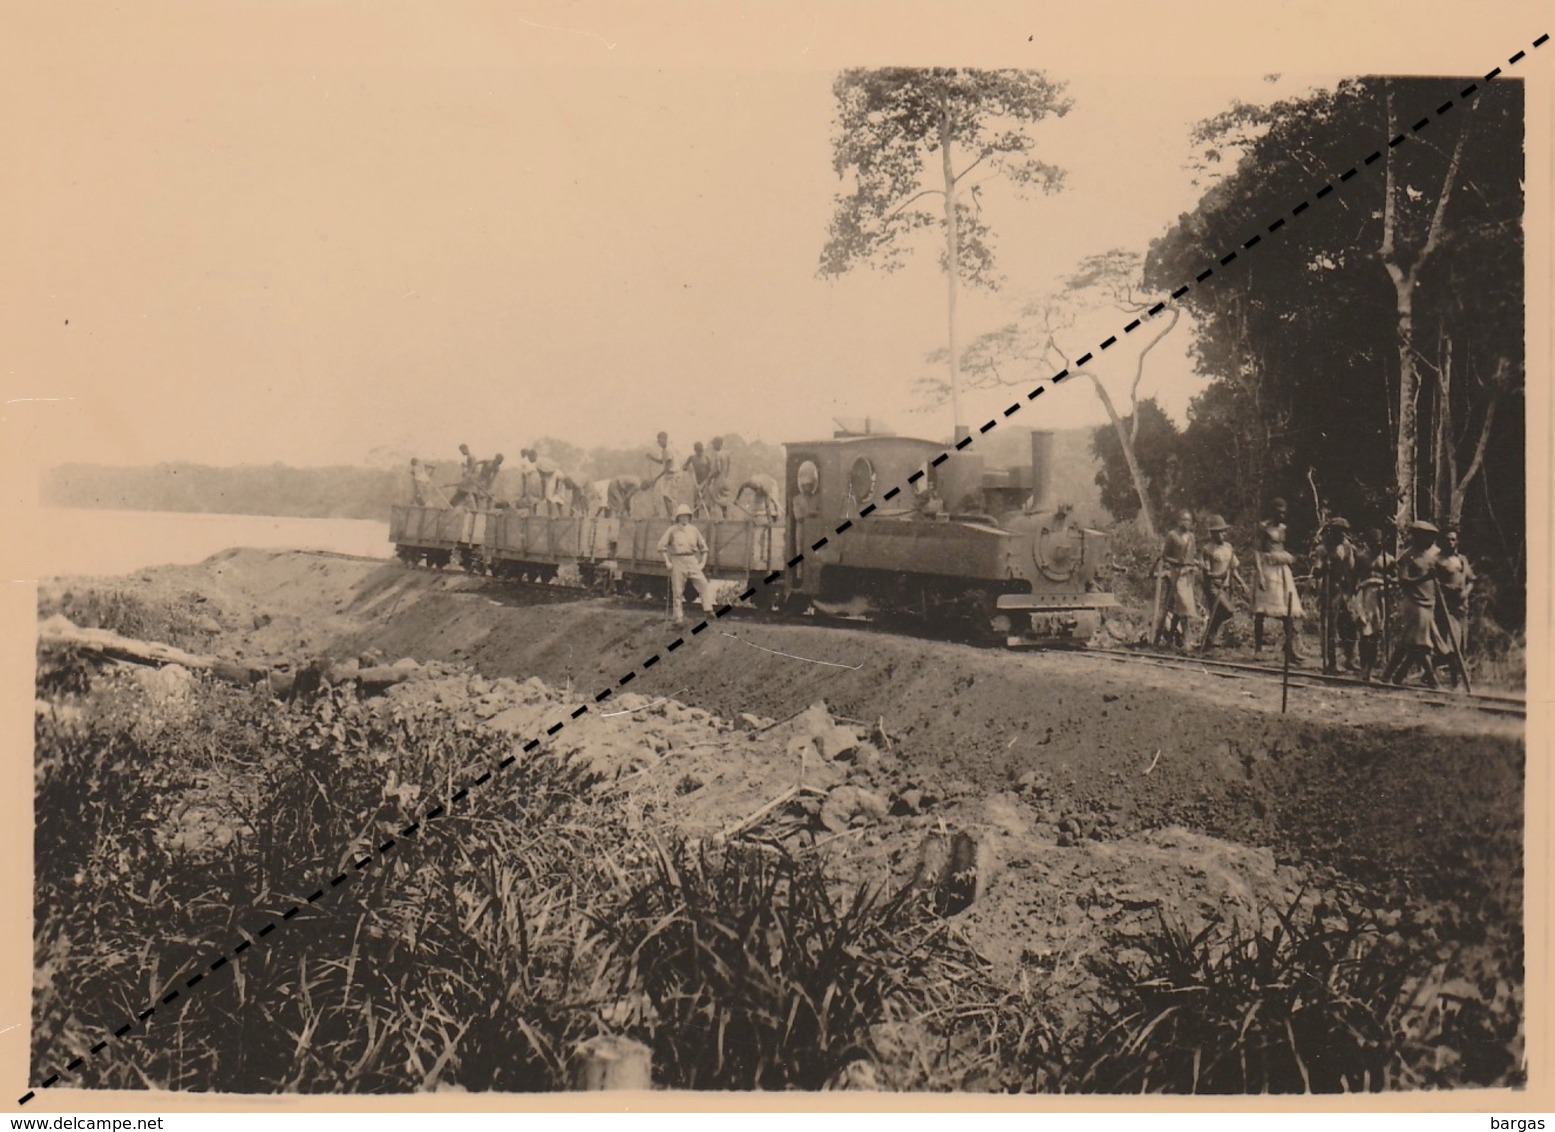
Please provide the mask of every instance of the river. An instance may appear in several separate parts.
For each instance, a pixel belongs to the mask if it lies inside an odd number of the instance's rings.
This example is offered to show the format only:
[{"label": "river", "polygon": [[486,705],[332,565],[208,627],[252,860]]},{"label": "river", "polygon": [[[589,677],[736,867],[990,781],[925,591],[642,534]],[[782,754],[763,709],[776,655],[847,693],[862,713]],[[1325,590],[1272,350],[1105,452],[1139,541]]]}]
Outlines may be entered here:
[{"label": "river", "polygon": [[324,550],[357,555],[386,558],[392,555],[387,521],[306,518],[175,512],[102,510],[41,507],[30,513],[30,537],[24,538],[34,577],[123,574],[158,565],[196,563],[219,551],[233,547]]}]

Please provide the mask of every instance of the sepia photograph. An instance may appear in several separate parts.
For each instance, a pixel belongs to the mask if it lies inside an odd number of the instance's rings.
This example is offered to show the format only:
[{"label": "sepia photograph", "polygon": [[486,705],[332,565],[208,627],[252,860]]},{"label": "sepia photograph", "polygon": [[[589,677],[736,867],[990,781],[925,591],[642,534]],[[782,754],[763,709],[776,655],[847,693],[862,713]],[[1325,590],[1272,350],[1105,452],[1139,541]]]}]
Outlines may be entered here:
[{"label": "sepia photograph", "polygon": [[[20,5],[0,17],[36,57],[14,70],[13,263],[5,270],[8,598],[19,667],[3,670],[14,778],[10,996],[15,1104],[175,1105],[198,1095],[383,1098],[642,1093],[996,1098],[1353,1095],[1521,1099],[1542,1082],[1528,977],[1544,964],[1544,885],[1525,883],[1547,808],[1543,732],[1547,701],[1550,44],[1531,6],[1495,5],[1489,18],[1438,6],[1416,56],[1354,9],[1355,41],[1327,51],[1335,7],[1284,45],[1269,14],[1211,64],[1131,26],[1114,60],[1094,41],[1108,18],[974,5],[956,30],[872,24],[834,4],[761,12],[542,5],[161,4],[154,29],[131,10]],[[1212,40],[1233,6],[1202,5],[1174,35]]]}]

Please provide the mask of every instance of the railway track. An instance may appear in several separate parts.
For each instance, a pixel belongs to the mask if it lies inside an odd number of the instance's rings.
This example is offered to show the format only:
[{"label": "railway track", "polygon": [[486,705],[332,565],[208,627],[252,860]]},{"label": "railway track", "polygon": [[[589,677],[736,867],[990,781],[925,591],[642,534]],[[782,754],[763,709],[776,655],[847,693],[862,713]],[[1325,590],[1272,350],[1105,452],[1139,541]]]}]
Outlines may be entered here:
[{"label": "railway track", "polygon": [[[1467,708],[1499,716],[1526,718],[1525,697],[1505,692],[1466,692],[1363,681],[1355,677],[1297,668],[1288,674],[1291,688],[1315,690],[1344,689],[1366,696],[1402,697],[1425,706]],[[537,581],[518,578],[496,578],[454,570],[446,576],[476,582],[463,592],[505,604],[544,604],[605,598],[638,608],[662,608],[656,600],[632,593],[606,594],[596,590],[554,581]],[[1125,648],[1080,647],[1069,651],[1058,647],[1051,652],[1073,651],[1118,662],[1187,670],[1218,678],[1278,682],[1285,676],[1278,666]],[[1004,648],[1002,641],[972,641],[957,633],[927,633],[920,625],[912,629],[896,623],[882,624],[866,618],[826,615],[799,615],[737,605],[733,615],[737,620],[754,619],[767,624],[843,627],[991,648]]]},{"label": "railway track", "polygon": [[[1467,692],[1360,680],[1356,677],[1295,668],[1289,674],[1290,688],[1323,689],[1342,688],[1369,695],[1403,697],[1428,706],[1468,708],[1496,715],[1526,718],[1526,701],[1522,695],[1499,692]],[[1085,654],[1104,657],[1123,663],[1135,663],[1194,671],[1217,678],[1258,680],[1280,682],[1285,674],[1280,667],[1194,656],[1119,648],[1087,648]]]}]

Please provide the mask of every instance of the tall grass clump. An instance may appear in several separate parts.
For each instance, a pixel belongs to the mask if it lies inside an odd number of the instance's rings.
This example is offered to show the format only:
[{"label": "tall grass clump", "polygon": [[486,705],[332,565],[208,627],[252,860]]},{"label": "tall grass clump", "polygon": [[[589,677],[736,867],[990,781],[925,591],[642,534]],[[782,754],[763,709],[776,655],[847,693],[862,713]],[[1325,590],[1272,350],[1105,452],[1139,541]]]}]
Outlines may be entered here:
[{"label": "tall grass clump", "polygon": [[1484,1001],[1473,983],[1448,976],[1454,961],[1438,962],[1363,911],[1320,904],[1310,911],[1293,902],[1270,928],[1252,929],[1212,922],[1197,933],[1163,920],[1158,931],[1139,943],[1144,962],[1103,961],[1098,972],[1115,1005],[1100,1013],[1083,1040],[1068,1051],[1064,1088],[1078,1092],[1218,1094],[1367,1092],[1385,1089],[1519,1083],[1519,1009],[1511,1001]]},{"label": "tall grass clump", "polygon": [[682,843],[669,848],[655,846],[649,875],[609,928],[612,941],[623,956],[622,990],[641,999],[637,1030],[654,1051],[662,1083],[675,1088],[740,1090],[829,1087],[850,1067],[868,1066],[867,1082],[879,1087],[930,1089],[1020,1087],[1051,1052],[1047,1028],[989,981],[977,956],[914,889],[839,886],[827,874],[823,859],[768,845],[731,845],[720,851]]},{"label": "tall grass clump", "polygon": [[[510,768],[492,805],[465,813],[457,830],[433,824],[291,923],[152,1023],[116,1056],[91,1057],[79,1072],[85,1085],[238,1091],[402,1091],[456,1083],[472,1088],[560,1088],[570,1046],[598,1031],[597,1007],[611,988],[599,972],[606,962],[579,912],[618,899],[609,861],[626,839],[621,820],[590,771],[539,752]],[[119,692],[77,717],[39,716],[34,1072],[50,1073],[294,903],[449,793],[470,771],[506,755],[506,746],[434,711],[358,703],[339,691],[307,708],[286,708],[257,693],[204,685],[188,719],[152,726],[144,706]]]},{"label": "tall grass clump", "polygon": [[[655,1084],[687,1088],[823,1088],[862,1062],[884,1087],[1017,1088],[1043,1075],[1052,1047],[1039,1020],[990,983],[981,960],[915,895],[837,883],[822,856],[735,844],[716,851],[660,843],[628,820],[627,800],[588,767],[541,748],[411,838],[402,829],[510,750],[511,739],[477,728],[442,705],[332,691],[310,704],[279,704],[260,692],[192,681],[190,698],[152,708],[134,680],[104,675],[66,711],[42,713],[37,722],[37,850],[33,1075],[43,1078],[199,972],[203,984],[69,1077],[84,1086],[252,1092],[396,1092],[443,1088],[543,1091],[569,1087],[579,1045],[600,1034],[638,1038],[655,1050]],[[299,901],[305,910],[217,973],[208,964]],[[353,866],[389,836],[399,845],[370,869]],[[342,870],[352,878],[312,906],[306,897]]]}]

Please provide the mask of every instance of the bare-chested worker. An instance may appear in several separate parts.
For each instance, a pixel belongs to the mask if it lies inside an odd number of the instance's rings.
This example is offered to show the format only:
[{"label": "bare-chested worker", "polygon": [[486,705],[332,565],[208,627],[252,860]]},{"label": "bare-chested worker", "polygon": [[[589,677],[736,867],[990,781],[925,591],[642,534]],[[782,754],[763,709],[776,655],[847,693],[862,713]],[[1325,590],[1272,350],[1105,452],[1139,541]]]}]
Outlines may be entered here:
[{"label": "bare-chested worker", "polygon": [[[756,474],[744,481],[734,495],[733,505],[753,519],[764,519],[770,522],[776,522],[781,514],[778,485],[771,476],[764,474]],[[741,501],[748,490],[752,496],[751,506],[747,508]]]},{"label": "bare-chested worker", "polygon": [[656,446],[648,451],[645,458],[655,466],[655,472],[646,489],[654,490],[655,514],[667,517],[673,515],[678,504],[676,494],[680,480],[681,468],[678,455],[670,445],[667,433],[657,433]]}]

